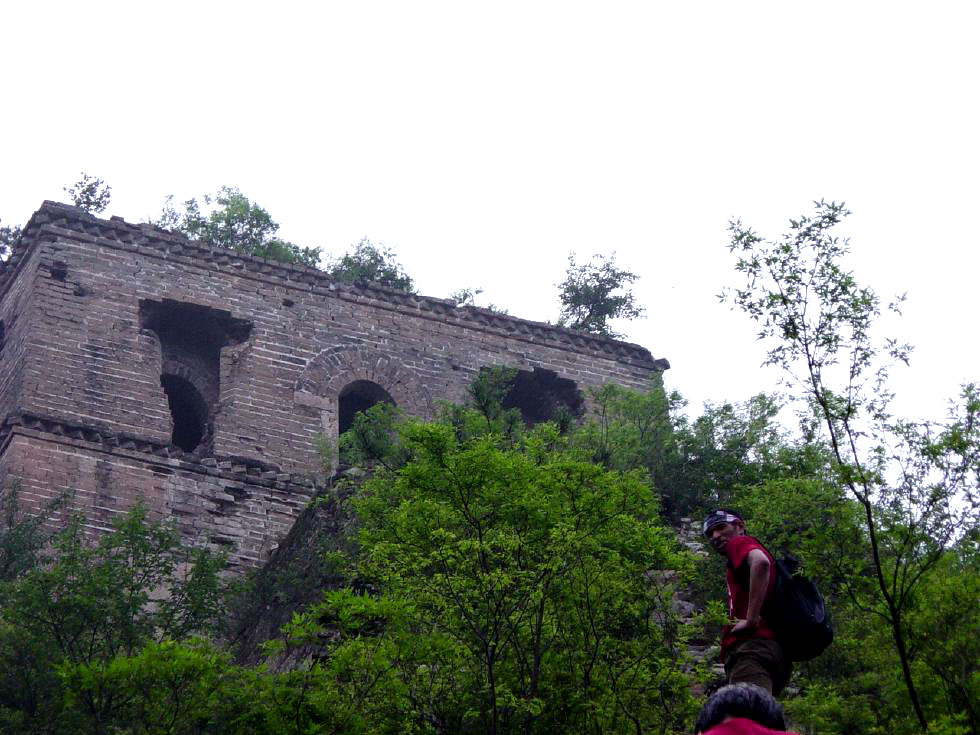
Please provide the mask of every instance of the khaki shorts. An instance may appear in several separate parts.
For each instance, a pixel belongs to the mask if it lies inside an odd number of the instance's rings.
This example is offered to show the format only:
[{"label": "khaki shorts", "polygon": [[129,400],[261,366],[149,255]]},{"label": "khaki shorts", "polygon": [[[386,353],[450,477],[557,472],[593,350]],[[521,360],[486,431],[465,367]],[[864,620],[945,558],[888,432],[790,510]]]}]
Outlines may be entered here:
[{"label": "khaki shorts", "polygon": [[725,670],[730,684],[741,682],[756,684],[774,695],[778,695],[788,682],[792,669],[792,664],[786,657],[780,644],[776,640],[755,638],[739,642],[729,653],[725,662]]}]

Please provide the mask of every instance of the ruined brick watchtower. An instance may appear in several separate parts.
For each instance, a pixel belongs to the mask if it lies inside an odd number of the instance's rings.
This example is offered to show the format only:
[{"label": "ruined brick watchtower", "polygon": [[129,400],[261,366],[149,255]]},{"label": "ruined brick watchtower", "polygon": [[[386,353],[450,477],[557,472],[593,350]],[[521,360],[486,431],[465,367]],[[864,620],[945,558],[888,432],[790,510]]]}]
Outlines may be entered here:
[{"label": "ruined brick watchtower", "polygon": [[321,271],[213,249],[149,225],[133,225],[115,217],[105,221],[71,206],[46,201],[33,217],[0,274],[0,481],[20,483],[20,501],[33,508],[67,491],[94,531],[105,527],[139,497],[156,513],[176,517],[187,542],[225,544],[235,565],[261,565],[309,500],[322,469],[314,440],[319,434],[334,439],[358,411],[384,399],[417,416],[430,416],[436,399],[462,400],[466,386],[483,366],[502,364],[519,369],[510,400],[531,420],[543,418],[558,404],[581,414],[583,388],[609,382],[640,388],[669,366],[642,347],[368,284],[342,285]]}]

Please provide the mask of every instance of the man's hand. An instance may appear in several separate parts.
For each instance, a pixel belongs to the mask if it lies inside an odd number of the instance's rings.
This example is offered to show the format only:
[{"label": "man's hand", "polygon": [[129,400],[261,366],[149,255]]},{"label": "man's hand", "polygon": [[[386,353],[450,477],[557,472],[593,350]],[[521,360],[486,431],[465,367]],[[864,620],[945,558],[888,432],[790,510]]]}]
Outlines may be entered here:
[{"label": "man's hand", "polygon": [[755,620],[741,619],[737,619],[731,630],[732,634],[737,634],[743,631],[750,631],[757,627],[760,619],[756,618]]}]

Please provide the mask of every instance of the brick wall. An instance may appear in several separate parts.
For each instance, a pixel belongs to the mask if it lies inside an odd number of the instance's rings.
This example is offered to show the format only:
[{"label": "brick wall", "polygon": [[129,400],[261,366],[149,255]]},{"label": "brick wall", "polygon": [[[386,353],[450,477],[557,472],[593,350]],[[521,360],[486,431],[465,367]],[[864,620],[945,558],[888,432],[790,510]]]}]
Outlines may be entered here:
[{"label": "brick wall", "polygon": [[38,255],[36,251],[21,258],[18,278],[10,283],[0,303],[0,321],[3,325],[3,337],[0,349],[0,416],[5,416],[15,410],[17,398],[21,395],[24,369],[26,364],[25,353],[33,309],[34,280],[36,276]]},{"label": "brick wall", "polygon": [[[583,390],[609,381],[644,388],[653,374],[668,367],[644,348],[375,286],[340,285],[321,272],[213,250],[149,226],[95,218],[72,207],[46,202],[26,227],[23,239],[0,275],[0,317],[8,327],[0,367],[4,424],[0,476],[20,478],[26,499],[38,501],[60,488],[72,488],[94,527],[141,495],[160,514],[177,515],[188,536],[229,544],[237,561],[252,565],[280,537],[310,493],[309,479],[322,471],[313,440],[320,434],[337,437],[339,393],[353,381],[368,380],[384,389],[400,407],[415,415],[430,416],[437,399],[462,400],[466,386],[483,366],[502,364],[526,370],[542,367],[576,383]],[[174,422],[161,374],[176,375],[191,385],[191,405],[207,404],[208,439],[193,452],[171,446]],[[233,493],[224,483],[245,483]]]},{"label": "brick wall", "polygon": [[[129,509],[136,501],[144,502],[155,518],[174,518],[182,535],[192,543],[227,550],[233,567],[262,565],[288,531],[315,491],[312,479],[211,458],[195,463],[167,457],[163,448],[136,444],[112,445],[73,426],[30,420],[6,429],[3,439],[0,481],[6,489],[14,479],[19,486],[20,500],[33,510],[64,496],[68,501],[67,507],[84,515],[86,528],[97,534],[111,528],[113,518]],[[61,514],[55,513],[51,521],[57,525]]]}]

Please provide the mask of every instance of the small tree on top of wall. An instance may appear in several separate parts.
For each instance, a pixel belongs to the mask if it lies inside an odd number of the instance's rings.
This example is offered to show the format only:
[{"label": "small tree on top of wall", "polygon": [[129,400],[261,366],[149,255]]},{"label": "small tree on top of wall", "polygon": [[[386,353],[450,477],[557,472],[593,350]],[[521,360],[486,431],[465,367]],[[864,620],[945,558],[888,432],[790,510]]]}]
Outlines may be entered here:
[{"label": "small tree on top of wall", "polygon": [[614,331],[609,324],[610,319],[634,319],[642,316],[645,310],[638,305],[630,284],[636,281],[638,277],[635,273],[616,267],[614,252],[608,256],[595,255],[592,262],[580,265],[575,263],[575,255],[571,253],[565,279],[559,286],[561,310],[558,323],[562,326],[603,336],[617,338],[624,336]]},{"label": "small tree on top of wall", "polygon": [[102,213],[108,207],[111,197],[111,187],[101,180],[82,171],[81,178],[70,187],[64,186],[63,190],[68,193],[74,205],[90,213]]},{"label": "small tree on top of wall", "polygon": [[230,249],[243,254],[314,267],[319,265],[320,249],[301,247],[276,236],[280,225],[274,221],[268,211],[252,201],[237,188],[224,186],[216,194],[204,196],[200,204],[196,198],[187,199],[179,209],[174,204],[172,195],[167,197],[163,212],[153,223],[161,227],[177,231],[189,238],[201,241],[210,246]]}]

